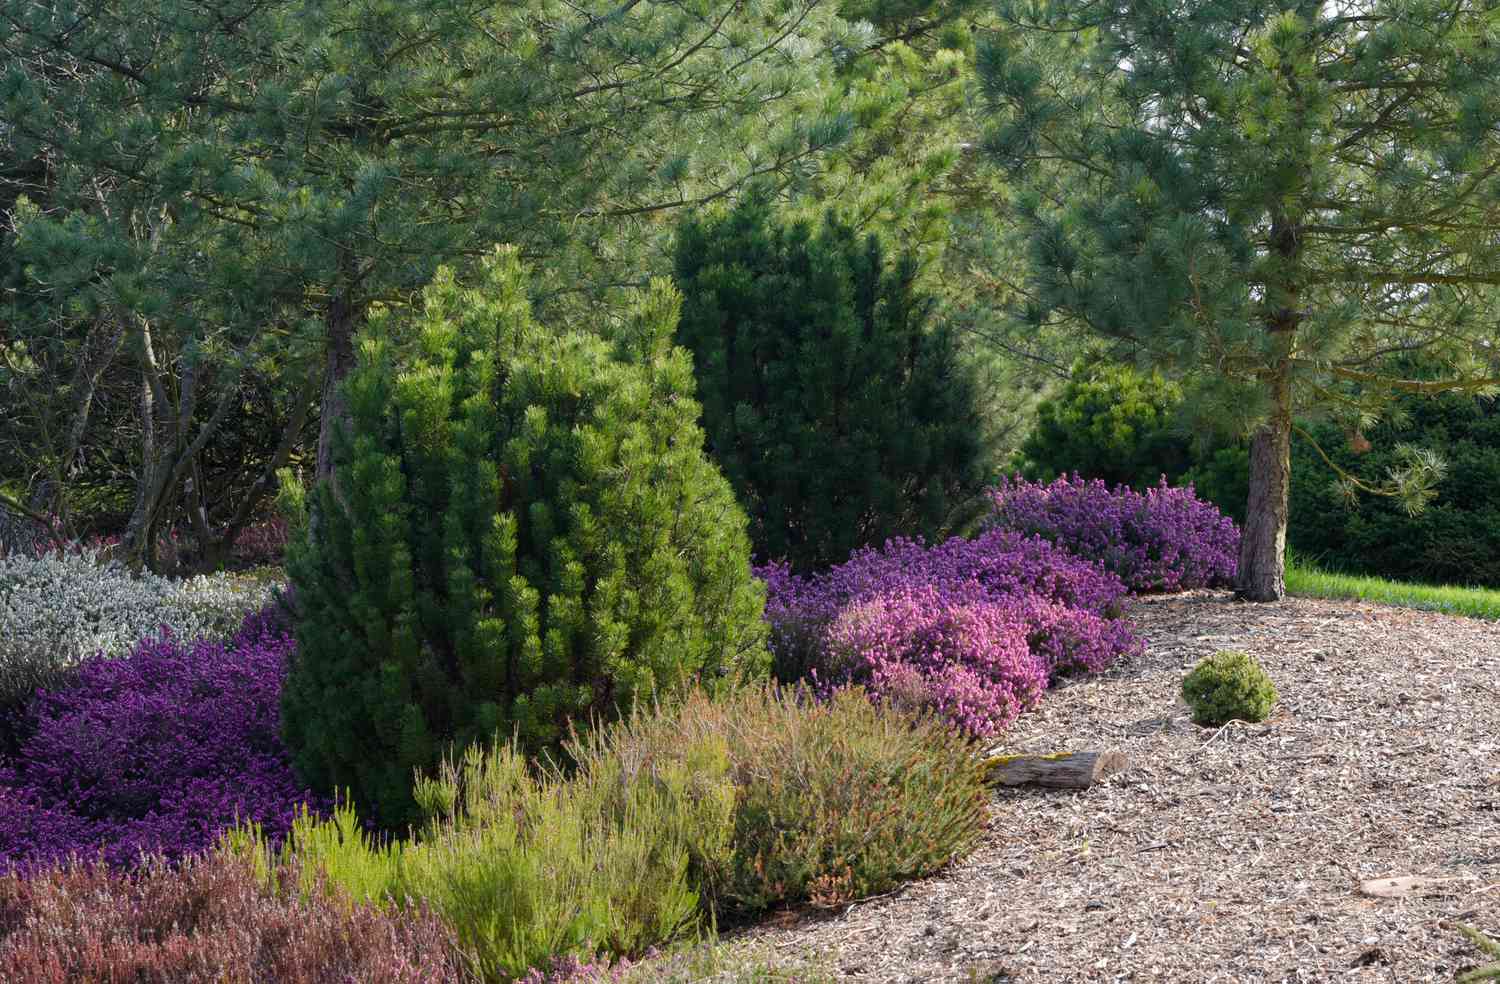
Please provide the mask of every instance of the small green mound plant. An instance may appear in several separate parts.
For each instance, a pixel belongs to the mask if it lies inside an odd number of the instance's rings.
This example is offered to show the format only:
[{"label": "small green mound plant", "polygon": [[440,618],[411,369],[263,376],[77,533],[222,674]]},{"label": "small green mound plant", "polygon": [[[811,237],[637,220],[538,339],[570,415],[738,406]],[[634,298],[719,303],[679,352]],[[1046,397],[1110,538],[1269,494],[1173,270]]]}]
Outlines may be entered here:
[{"label": "small green mound plant", "polygon": [[531,320],[523,270],[513,250],[500,250],[483,264],[488,283],[466,290],[440,270],[409,322],[388,313],[374,318],[346,387],[352,419],[345,439],[336,441],[337,487],[318,488],[305,535],[289,549],[288,571],[295,590],[299,652],[290,667],[282,703],[285,739],[299,773],[315,790],[348,790],[362,813],[396,831],[422,818],[410,791],[413,771],[435,769],[445,750],[516,734],[526,755],[555,750],[570,727],[608,718],[637,699],[698,683],[711,688],[768,671],[762,585],[751,575],[746,521],[727,482],[704,453],[690,357],[671,343],[680,299],[668,283],[655,281],[612,337],[548,330]]},{"label": "small green mound plant", "polygon": [[1203,660],[1183,679],[1181,690],[1183,699],[1190,706],[1195,724],[1211,727],[1222,726],[1233,720],[1260,722],[1268,716],[1277,698],[1277,692],[1270,678],[1254,659],[1244,652],[1225,650]]}]

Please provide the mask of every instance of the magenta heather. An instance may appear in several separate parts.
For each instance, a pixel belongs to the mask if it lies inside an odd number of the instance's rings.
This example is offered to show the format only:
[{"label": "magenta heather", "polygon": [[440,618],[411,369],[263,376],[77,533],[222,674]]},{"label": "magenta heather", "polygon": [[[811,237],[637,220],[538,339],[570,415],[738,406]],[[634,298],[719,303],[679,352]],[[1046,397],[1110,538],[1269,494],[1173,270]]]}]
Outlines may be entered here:
[{"label": "magenta heather", "polygon": [[1075,475],[1046,484],[1007,479],[991,492],[996,526],[1024,535],[1038,535],[1077,555],[1093,559],[1117,575],[1136,593],[1165,592],[1230,584],[1235,576],[1240,532],[1215,506],[1197,499],[1192,487],[1174,488],[1162,482],[1142,494],[1126,486],[1111,488],[1099,480],[1084,480]]},{"label": "magenta heather", "polygon": [[286,830],[298,805],[310,798],[294,777],[279,737],[279,694],[287,657],[294,644],[289,630],[273,613],[252,614],[228,643],[205,639],[180,641],[167,634],[141,641],[127,657],[88,660],[66,688],[38,694],[27,708],[29,731],[17,754],[0,766],[0,868],[30,867],[74,854],[101,855],[112,864],[126,866],[148,851],[175,857],[206,848],[238,818],[260,822],[273,836]]},{"label": "magenta heather", "polygon": [[827,670],[840,682],[862,684],[875,697],[909,707],[940,712],[968,734],[985,737],[1005,727],[1022,711],[1035,703],[1047,686],[1048,669],[1028,645],[1025,625],[1008,605],[979,596],[967,600],[947,595],[932,584],[897,590],[850,604],[825,632]]},{"label": "magenta heather", "polygon": [[1122,619],[1128,590],[1117,576],[1041,538],[993,528],[972,540],[956,537],[930,548],[919,541],[897,540],[856,552],[846,563],[811,577],[794,576],[784,565],[771,564],[757,570],[768,586],[767,613],[778,676],[785,680],[813,676],[823,692],[848,684],[861,683],[879,698],[937,709],[970,734],[985,736],[1000,730],[1037,699],[1050,681],[1070,672],[1099,672],[1141,644]]}]

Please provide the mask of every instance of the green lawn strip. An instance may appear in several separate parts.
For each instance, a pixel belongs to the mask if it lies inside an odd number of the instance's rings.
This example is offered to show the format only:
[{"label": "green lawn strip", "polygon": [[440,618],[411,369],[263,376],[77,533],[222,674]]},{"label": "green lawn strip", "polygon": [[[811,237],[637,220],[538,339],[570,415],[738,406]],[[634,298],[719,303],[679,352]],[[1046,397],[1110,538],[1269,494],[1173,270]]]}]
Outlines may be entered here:
[{"label": "green lawn strip", "polygon": [[1286,581],[1288,593],[1296,596],[1330,599],[1351,599],[1487,619],[1500,619],[1500,590],[1471,587],[1426,585],[1394,581],[1376,577],[1351,575],[1329,572],[1299,561],[1290,561],[1287,568]]}]

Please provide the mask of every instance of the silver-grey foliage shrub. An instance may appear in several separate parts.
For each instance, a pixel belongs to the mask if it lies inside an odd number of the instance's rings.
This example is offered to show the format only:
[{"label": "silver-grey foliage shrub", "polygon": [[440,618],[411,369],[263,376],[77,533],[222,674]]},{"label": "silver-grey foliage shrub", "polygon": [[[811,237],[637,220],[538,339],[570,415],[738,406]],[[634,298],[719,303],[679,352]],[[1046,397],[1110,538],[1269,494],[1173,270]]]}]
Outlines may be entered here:
[{"label": "silver-grey foliage shrub", "polygon": [[146,574],[135,576],[117,563],[104,564],[90,551],[29,557],[14,554],[0,558],[0,708],[15,703],[37,687],[53,684],[83,659],[94,654],[119,655],[164,626],[180,637],[230,635],[248,612],[266,603],[270,589],[217,574],[180,580]]}]

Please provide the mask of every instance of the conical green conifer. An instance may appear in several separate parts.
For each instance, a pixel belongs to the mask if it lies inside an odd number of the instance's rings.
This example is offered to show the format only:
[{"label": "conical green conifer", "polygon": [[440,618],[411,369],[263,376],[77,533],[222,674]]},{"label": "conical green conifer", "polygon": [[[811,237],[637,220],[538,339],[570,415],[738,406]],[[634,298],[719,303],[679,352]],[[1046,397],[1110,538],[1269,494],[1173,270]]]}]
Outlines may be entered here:
[{"label": "conical green conifer", "polygon": [[845,560],[853,548],[893,536],[937,533],[953,504],[978,489],[985,476],[976,386],[947,330],[931,323],[932,301],[916,288],[917,264],[909,254],[891,262],[877,237],[863,237],[831,215],[818,229],[807,223],[779,224],[763,202],[751,201],[725,216],[687,223],[679,232],[676,268],[686,300],[677,339],[694,352],[709,446],[749,512],[756,553],[762,560],[786,560],[802,571]]},{"label": "conical green conifer", "polygon": [[319,790],[350,789],[362,812],[393,828],[414,820],[413,770],[435,766],[448,747],[515,733],[533,752],[551,748],[567,729],[694,678],[714,683],[766,670],[761,587],[750,574],[745,519],[723,477],[703,453],[689,356],[670,344],[680,302],[674,290],[659,281],[643,293],[615,345],[584,333],[551,334],[531,321],[521,265],[508,249],[487,261],[484,289],[463,289],[446,270],[436,277],[411,325],[377,315],[347,386],[353,426],[338,446],[341,479],[318,490],[315,524],[288,560],[299,614],[299,653],[289,673],[283,704],[286,739],[302,777]]}]

